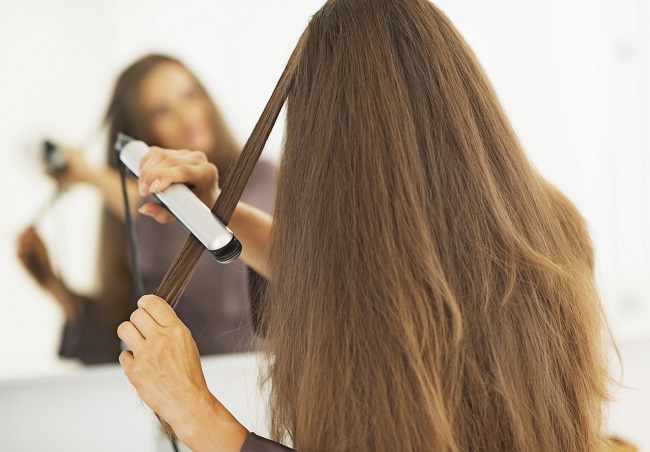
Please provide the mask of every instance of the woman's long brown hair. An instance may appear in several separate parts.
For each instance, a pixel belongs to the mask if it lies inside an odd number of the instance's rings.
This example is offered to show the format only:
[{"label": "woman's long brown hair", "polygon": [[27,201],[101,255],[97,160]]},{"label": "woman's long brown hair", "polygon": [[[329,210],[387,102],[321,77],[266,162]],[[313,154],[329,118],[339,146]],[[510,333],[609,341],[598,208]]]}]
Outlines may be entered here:
[{"label": "woman's long brown hair", "polygon": [[[285,143],[280,169],[270,266],[273,277],[264,314],[269,365],[271,430],[277,439],[288,438],[302,451],[382,450],[391,451],[600,451],[606,445],[601,433],[602,405],[606,398],[607,369],[602,344],[604,322],[594,277],[594,257],[585,222],[566,197],[544,180],[529,163],[478,61],[450,21],[426,0],[330,0],[312,19],[234,172],[225,182],[216,209],[226,223],[286,93],[288,97]],[[189,273],[187,251],[177,260],[172,286],[181,287]]]},{"label": "woman's long brown hair", "polygon": [[[147,119],[139,101],[139,94],[144,79],[156,68],[164,64],[174,64],[186,69],[195,80],[201,93],[209,101],[212,119],[211,124],[215,138],[215,149],[205,149],[209,159],[218,167],[221,174],[225,174],[241,150],[228,127],[222,115],[201,83],[181,61],[170,56],[159,54],[149,54],[139,59],[130,65],[121,73],[116,82],[105,118],[108,125],[107,161],[109,166],[117,169],[117,159],[114,149],[115,140],[119,131],[153,145],[160,145],[147,127]],[[101,220],[99,259],[100,290],[98,307],[102,312],[101,318],[109,325],[117,326],[120,322],[127,319],[134,305],[134,291],[129,263],[126,233],[124,222],[104,207]]]}]

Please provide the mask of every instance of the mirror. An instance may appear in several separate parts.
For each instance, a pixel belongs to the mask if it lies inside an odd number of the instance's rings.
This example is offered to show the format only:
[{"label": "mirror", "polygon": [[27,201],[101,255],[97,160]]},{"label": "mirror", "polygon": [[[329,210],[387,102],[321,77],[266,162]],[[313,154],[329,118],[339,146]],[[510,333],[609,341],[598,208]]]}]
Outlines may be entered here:
[{"label": "mirror", "polygon": [[[103,1],[87,4],[67,0],[56,4],[22,5],[15,3],[5,5],[0,21],[2,73],[0,118],[7,124],[0,132],[4,147],[1,155],[6,159],[2,179],[3,201],[8,213],[0,225],[2,286],[8,291],[2,302],[8,313],[0,322],[2,340],[18,344],[1,352],[0,379],[54,373],[76,364],[60,360],[57,355],[63,319],[61,310],[50,295],[38,287],[16,258],[16,240],[20,232],[38,217],[39,231],[47,246],[54,269],[77,292],[88,295],[97,289],[97,246],[101,198],[96,189],[78,183],[52,205],[57,185],[44,173],[41,158],[41,140],[48,138],[63,145],[79,149],[91,164],[101,168],[106,158],[106,134],[102,122],[117,75],[135,60],[148,53],[157,52],[177,57],[193,71],[217,104],[239,144],[243,145],[254,125],[310,16],[324,2],[314,1],[269,3],[260,1],[242,3],[193,1],[189,3],[142,1],[137,2]],[[282,125],[281,120],[269,141],[266,152],[270,160],[277,160],[281,143]]]}]

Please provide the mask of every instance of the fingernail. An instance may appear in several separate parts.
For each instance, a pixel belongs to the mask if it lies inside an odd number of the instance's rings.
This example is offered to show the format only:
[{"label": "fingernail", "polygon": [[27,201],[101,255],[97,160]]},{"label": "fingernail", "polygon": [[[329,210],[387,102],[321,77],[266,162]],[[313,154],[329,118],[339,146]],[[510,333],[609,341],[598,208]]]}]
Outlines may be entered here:
[{"label": "fingernail", "polygon": [[149,191],[152,193],[156,192],[156,190],[159,184],[159,180],[157,179],[153,181],[149,188]]},{"label": "fingernail", "polygon": [[145,186],[143,181],[140,181],[138,185],[139,185],[139,191],[140,195],[144,196],[146,195]]},{"label": "fingernail", "polygon": [[139,208],[138,207],[138,212],[145,215],[149,213],[149,209],[147,205],[144,205]]}]

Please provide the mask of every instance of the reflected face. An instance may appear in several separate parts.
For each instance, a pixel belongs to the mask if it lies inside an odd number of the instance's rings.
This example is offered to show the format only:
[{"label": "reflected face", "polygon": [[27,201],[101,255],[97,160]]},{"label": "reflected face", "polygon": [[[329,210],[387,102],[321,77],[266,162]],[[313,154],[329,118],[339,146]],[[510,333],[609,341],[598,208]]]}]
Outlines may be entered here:
[{"label": "reflected face", "polygon": [[143,78],[139,93],[139,101],[149,132],[160,146],[171,149],[181,149],[200,150],[210,154],[214,148],[216,139],[212,125],[212,115],[210,103],[207,97],[201,89],[194,77],[183,67],[175,63],[170,62],[161,64],[154,68]]}]

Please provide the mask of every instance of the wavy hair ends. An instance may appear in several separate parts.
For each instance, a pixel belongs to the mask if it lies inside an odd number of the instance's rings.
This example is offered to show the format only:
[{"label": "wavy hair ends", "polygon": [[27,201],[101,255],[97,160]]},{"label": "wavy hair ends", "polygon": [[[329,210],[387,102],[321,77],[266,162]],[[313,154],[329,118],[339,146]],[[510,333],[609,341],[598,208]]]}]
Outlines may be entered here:
[{"label": "wavy hair ends", "polygon": [[288,97],[285,143],[280,169],[271,260],[273,279],[264,313],[271,388],[270,425],[276,440],[289,437],[297,449],[314,451],[363,450],[474,450],[599,451],[606,445],[601,433],[601,406],[606,397],[607,372],[601,341],[604,323],[594,278],[592,249],[583,219],[570,202],[535,172],[525,156],[493,90],[471,50],[444,14],[425,0],[330,0],[312,19],[299,45],[300,56]]}]

